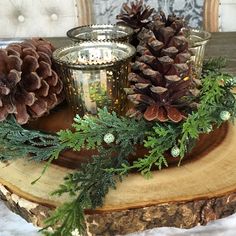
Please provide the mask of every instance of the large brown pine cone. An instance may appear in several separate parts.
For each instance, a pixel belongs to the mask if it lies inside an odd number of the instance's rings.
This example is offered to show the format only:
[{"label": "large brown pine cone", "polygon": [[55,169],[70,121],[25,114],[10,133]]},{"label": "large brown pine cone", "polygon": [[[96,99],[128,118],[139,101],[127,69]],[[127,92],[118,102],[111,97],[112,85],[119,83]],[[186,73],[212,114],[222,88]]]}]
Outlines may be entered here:
[{"label": "large brown pine cone", "polygon": [[[129,115],[138,117],[142,116],[149,121],[155,120],[163,122],[168,121],[179,122],[185,117],[186,113],[193,105],[194,98],[198,95],[197,85],[192,75],[192,63],[190,60],[191,54],[188,47],[188,41],[181,30],[184,28],[184,20],[173,15],[166,17],[164,13],[152,15],[152,19],[145,27],[137,21],[136,22],[140,27],[140,33],[137,35],[139,43],[137,47],[137,54],[136,59],[132,66],[132,72],[129,76],[131,87],[126,89],[129,99],[134,103],[134,108],[129,111]],[[136,9],[135,2],[131,3],[132,8]],[[126,16],[125,24],[129,23],[128,17]],[[137,9],[142,9],[139,3]],[[132,12],[131,19],[135,19]],[[137,19],[141,13],[139,12],[136,18]],[[132,27],[133,23],[128,26]]]},{"label": "large brown pine cone", "polygon": [[52,68],[51,56],[54,49],[51,43],[42,39],[31,39],[23,42],[10,44],[6,49],[0,49],[0,121],[5,120],[9,114],[14,114],[18,123],[23,124],[27,123],[32,118],[37,118],[43,115],[62,101],[64,98],[62,91],[63,89],[63,85],[61,80]]}]

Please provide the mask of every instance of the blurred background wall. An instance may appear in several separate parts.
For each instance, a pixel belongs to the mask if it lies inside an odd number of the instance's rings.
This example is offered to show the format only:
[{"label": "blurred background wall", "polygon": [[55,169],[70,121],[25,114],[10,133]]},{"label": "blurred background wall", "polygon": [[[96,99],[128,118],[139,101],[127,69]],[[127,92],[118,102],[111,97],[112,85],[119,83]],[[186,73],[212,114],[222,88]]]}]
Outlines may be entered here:
[{"label": "blurred background wall", "polygon": [[[66,36],[66,31],[76,26],[94,23],[100,24],[115,23],[116,15],[119,13],[123,3],[135,0],[0,0],[0,37],[27,37],[38,36],[45,37]],[[166,14],[174,13],[179,16],[183,16],[192,28],[201,28],[205,25],[207,30],[211,31],[236,31],[236,0],[150,0],[144,0],[145,3],[150,5],[158,10],[163,10]]]},{"label": "blurred background wall", "polygon": [[[156,9],[161,10],[168,14],[173,13],[177,15],[183,16],[190,25],[192,27],[201,27],[203,19],[202,14],[203,16],[203,8],[204,0],[144,0],[145,3],[150,5]],[[130,2],[130,0],[94,0],[94,7],[96,18],[97,23],[104,23],[108,22],[114,24],[116,15],[120,12],[121,5],[125,2]]]}]

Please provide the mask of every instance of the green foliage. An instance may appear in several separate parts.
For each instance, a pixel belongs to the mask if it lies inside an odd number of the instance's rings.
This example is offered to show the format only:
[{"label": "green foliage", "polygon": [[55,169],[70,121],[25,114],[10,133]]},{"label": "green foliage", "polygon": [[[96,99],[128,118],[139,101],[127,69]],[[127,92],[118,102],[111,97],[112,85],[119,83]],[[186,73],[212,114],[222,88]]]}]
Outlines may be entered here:
[{"label": "green foliage", "polygon": [[[123,154],[122,150],[116,147],[112,147],[112,148],[100,150],[100,155],[94,156],[92,161],[81,165],[80,170],[66,176],[64,184],[61,184],[58,190],[53,193],[55,195],[61,195],[68,192],[71,196],[75,196],[75,199],[71,202],[61,206],[55,211],[51,217],[46,220],[46,228],[42,229],[48,235],[70,235],[73,230],[78,229],[81,235],[84,233],[85,226],[84,217],[83,213],[84,209],[93,209],[99,206],[102,206],[104,198],[108,192],[111,187],[115,190],[116,182],[122,180],[121,178],[113,173],[107,171],[105,170],[113,167],[118,168],[123,164],[121,163],[126,163],[126,160],[122,158]],[[59,226],[54,228],[54,232],[51,233],[47,232],[47,228],[57,225]],[[114,152],[116,154],[114,157]]]},{"label": "green foliage", "polygon": [[202,87],[200,97],[200,101],[199,106],[197,111],[189,115],[186,120],[182,125],[182,133],[179,139],[180,151],[180,158],[182,159],[186,153],[189,140],[194,140],[198,139],[199,135],[202,133],[206,133],[209,128],[213,124],[218,126],[223,122],[219,118],[219,112],[223,110],[219,110],[219,104],[222,99],[224,99],[224,87],[222,87],[220,83],[222,79],[221,77],[214,74],[210,74],[201,80],[203,84]]},{"label": "green foliage", "polygon": [[167,123],[155,123],[151,131],[147,133],[147,136],[145,141],[144,142],[144,146],[149,150],[149,154],[145,157],[140,158],[136,161],[133,162],[132,165],[123,164],[121,168],[117,169],[111,169],[108,171],[112,171],[120,174],[121,175],[127,174],[130,170],[134,169],[140,172],[147,178],[151,177],[151,170],[153,166],[154,165],[158,167],[158,169],[160,169],[164,166],[168,167],[168,164],[165,157],[165,151],[169,150],[175,144],[176,140],[176,134],[177,127],[175,124]]},{"label": "green foliage", "polygon": [[[50,236],[48,235],[61,236],[69,236],[73,230],[78,229],[79,233],[82,235],[85,229],[85,225],[84,222],[85,222],[83,209],[88,207],[90,205],[87,201],[87,194],[83,192],[77,198],[70,202],[66,203],[59,207],[54,211],[53,215],[46,220],[45,223],[48,226],[39,231],[44,233],[45,235]],[[54,227],[53,231],[48,231],[49,227]]]},{"label": "green foliage", "polygon": [[[71,202],[66,204],[73,205],[80,213],[86,208],[95,208],[102,205],[105,196],[108,192],[110,188],[115,188],[117,180],[121,182],[122,178],[111,171],[106,171],[113,168],[118,170],[123,165],[128,165],[127,158],[131,153],[135,151],[135,144],[142,143],[146,133],[150,128],[150,124],[142,120],[140,122],[133,119],[123,117],[119,118],[115,113],[109,113],[106,108],[99,110],[97,117],[91,116],[84,117],[83,119],[76,115],[74,126],[74,132],[67,130],[59,132],[59,138],[62,144],[75,150],[81,150],[81,148],[97,148],[99,153],[99,154],[93,157],[92,161],[82,164],[81,168],[76,172],[65,177],[65,181],[54,194],[60,195],[67,193],[76,199]],[[77,219],[73,219],[74,224],[68,224],[67,222],[74,214],[74,210],[69,210],[63,205],[46,221],[47,227],[58,225],[53,233],[48,233],[45,231],[48,235],[69,235],[73,230],[78,229],[81,234],[84,229],[84,218],[83,214],[79,214]],[[103,141],[104,135],[111,132],[115,137],[115,143],[106,146]]]},{"label": "green foliage", "polygon": [[9,117],[9,118],[2,122],[0,126],[0,160],[7,160],[25,157],[30,156],[32,160],[39,161],[46,160],[52,156],[56,156],[60,150],[60,146],[58,137],[56,135],[48,134],[38,131],[25,129],[17,123],[13,117]]},{"label": "green foliage", "polygon": [[105,134],[110,133],[115,136],[115,143],[123,148],[127,148],[136,144],[141,143],[145,135],[145,131],[149,128],[148,123],[143,120],[139,121],[130,118],[124,117],[118,117],[115,112],[109,113],[107,109],[106,108],[98,110],[98,116],[86,116],[83,118],[77,115],[74,120],[75,122],[73,125],[75,131],[68,130],[64,130],[58,133],[60,141],[64,146],[72,148],[78,151],[83,148],[90,149],[94,149],[102,145]]},{"label": "green foliage", "polygon": [[[198,109],[189,114],[185,120],[178,124],[168,123],[155,123],[151,132],[149,132],[144,142],[144,146],[149,149],[149,154],[144,157],[142,157],[135,161],[130,165],[123,164],[121,168],[117,169],[112,169],[108,170],[122,175],[127,174],[130,170],[134,169],[141,172],[144,176],[149,177],[151,176],[151,170],[155,164],[160,170],[165,166],[169,166],[165,157],[165,153],[175,146],[179,147],[180,151],[179,160],[179,164],[180,164],[186,153],[190,151],[199,137],[200,133],[208,133],[211,126],[218,127],[224,122],[220,118],[220,112],[225,110],[230,112],[232,121],[236,116],[236,100],[231,90],[236,85],[235,80],[233,77],[226,74],[221,74],[219,70],[216,70],[212,72],[209,70],[205,70],[204,77],[202,77],[202,86],[200,95]],[[208,67],[211,68],[212,63],[220,69],[222,65],[222,59],[217,60],[212,60],[208,63]]]},{"label": "green foliage", "polygon": [[219,57],[215,58],[211,58],[207,60],[204,61],[203,68],[203,77],[205,74],[212,73],[216,73],[214,74],[221,73],[222,68],[224,68],[226,66],[227,62],[225,58],[223,57]]}]

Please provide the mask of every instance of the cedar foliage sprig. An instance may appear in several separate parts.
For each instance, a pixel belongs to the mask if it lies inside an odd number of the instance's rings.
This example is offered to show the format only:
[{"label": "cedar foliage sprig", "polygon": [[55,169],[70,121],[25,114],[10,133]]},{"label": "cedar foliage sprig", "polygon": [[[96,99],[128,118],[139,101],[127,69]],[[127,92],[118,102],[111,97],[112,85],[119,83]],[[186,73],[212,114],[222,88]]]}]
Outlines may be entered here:
[{"label": "cedar foliage sprig", "polygon": [[57,135],[49,134],[34,130],[29,130],[24,128],[18,124],[13,116],[12,116],[7,119],[1,123],[0,128],[0,160],[7,160],[20,158],[30,156],[30,159],[37,161],[41,161],[46,160],[52,156],[56,157],[61,150],[59,140]]},{"label": "cedar foliage sprig", "polygon": [[217,74],[221,74],[222,73],[222,69],[226,66],[227,62],[227,60],[223,57],[219,57],[215,58],[209,58],[209,59],[204,61],[203,65],[203,69],[202,73],[203,77],[208,74],[211,73]]},{"label": "cedar foliage sprig", "polygon": [[99,111],[97,116],[85,116],[82,118],[78,115],[75,117],[73,126],[76,131],[67,130],[63,130],[58,133],[59,137],[61,143],[66,147],[72,148],[73,150],[78,151],[83,148],[88,149],[93,149],[97,148],[102,145],[104,141],[103,139],[106,134],[110,133],[115,136],[115,143],[125,149],[134,145],[142,142],[145,136],[145,132],[150,128],[150,124],[143,120],[136,120],[131,118],[123,117],[118,117],[116,113],[114,112],[109,113],[107,108],[97,110]]},{"label": "cedar foliage sprig", "polygon": [[[118,117],[115,112],[109,113],[105,107],[104,109],[99,109],[97,117],[91,116],[85,116],[83,119],[78,116],[74,119],[74,131],[67,130],[59,132],[59,138],[62,144],[75,150],[81,150],[81,148],[97,148],[99,154],[94,156],[92,161],[81,165],[79,170],[65,177],[64,184],[60,185],[58,190],[53,193],[60,196],[65,193],[69,193],[74,198],[70,203],[66,203],[67,207],[63,205],[57,209],[53,215],[46,220],[46,227],[42,230],[48,235],[70,235],[72,231],[77,229],[82,235],[85,228],[84,215],[80,214],[85,208],[93,209],[103,205],[104,198],[110,189],[115,187],[117,181],[121,181],[122,177],[117,175],[113,172],[107,170],[112,168],[119,169],[123,165],[128,165],[127,157],[135,151],[135,145],[143,142],[146,133],[151,129],[151,125],[144,120],[138,121],[134,119],[123,117]],[[115,143],[104,145],[104,135],[111,132],[115,137]],[[51,234],[46,228],[58,225]],[[79,214],[75,214],[74,209],[76,208]],[[67,223],[68,219],[75,223]]]},{"label": "cedar foliage sprig", "polygon": [[180,162],[183,158],[186,153],[189,140],[198,140],[200,133],[206,133],[207,131],[213,124],[219,126],[224,122],[218,117],[221,110],[219,110],[220,99],[224,99],[224,87],[220,84],[221,80],[221,76],[218,76],[214,73],[209,73],[206,77],[202,79],[202,83],[203,83],[200,96],[200,101],[199,106],[197,111],[190,114],[186,120],[182,125],[182,131],[180,139],[179,137],[180,155]]},{"label": "cedar foliage sprig", "polygon": [[[94,209],[103,205],[104,198],[110,189],[116,189],[116,182],[122,180],[122,178],[114,173],[106,171],[107,169],[114,168],[119,168],[122,164],[127,163],[125,158],[129,153],[133,151],[133,147],[128,151],[114,146],[107,149],[102,148],[99,155],[93,157],[93,161],[83,164],[79,170],[66,176],[64,184],[60,185],[58,190],[53,193],[55,195],[61,195],[68,192],[71,196],[75,196],[75,199],[70,202],[64,204],[57,209],[45,222],[46,226],[43,231],[46,235],[57,236],[71,235],[71,232],[77,229],[82,236],[86,228],[85,227],[84,209]],[[54,227],[53,233],[46,230],[50,227]],[[55,225],[59,225],[56,228]]]},{"label": "cedar foliage sprig", "polygon": [[163,166],[169,166],[164,155],[165,151],[169,150],[175,144],[176,140],[176,125],[171,123],[156,123],[152,129],[147,135],[146,140],[144,140],[144,146],[149,150],[149,154],[145,157],[140,158],[132,163],[132,165],[128,165],[124,163],[121,168],[112,168],[107,171],[114,172],[121,175],[128,174],[130,170],[134,169],[138,171],[147,178],[151,177],[151,170],[154,164],[158,169],[162,169]]}]

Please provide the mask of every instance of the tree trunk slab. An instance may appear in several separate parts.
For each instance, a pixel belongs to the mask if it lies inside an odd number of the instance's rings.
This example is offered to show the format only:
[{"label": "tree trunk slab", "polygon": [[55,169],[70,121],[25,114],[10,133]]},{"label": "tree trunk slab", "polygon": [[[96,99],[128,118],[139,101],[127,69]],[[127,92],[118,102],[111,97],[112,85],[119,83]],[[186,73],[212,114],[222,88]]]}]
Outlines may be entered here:
[{"label": "tree trunk slab", "polygon": [[[137,173],[130,174],[123,182],[117,184],[117,190],[110,190],[105,199],[104,206],[94,211],[86,210],[87,230],[89,235],[109,235],[124,234],[156,227],[171,226],[183,228],[190,228],[199,224],[203,225],[213,220],[228,216],[236,212],[236,151],[235,147],[236,139],[236,126],[229,125],[227,129],[227,133],[224,138],[220,143],[204,153],[200,158],[195,158],[181,166],[168,168],[161,171],[153,171],[153,177],[147,180]],[[49,195],[62,183],[64,176],[73,170],[55,165],[52,165],[39,181],[32,186],[31,182],[39,177],[45,164],[41,163],[29,162],[25,159],[19,160],[0,163],[0,182],[2,185],[0,188],[1,196],[13,210],[38,226],[42,226],[44,218],[48,216],[50,210],[64,202],[70,200],[68,196],[57,197]]]}]

